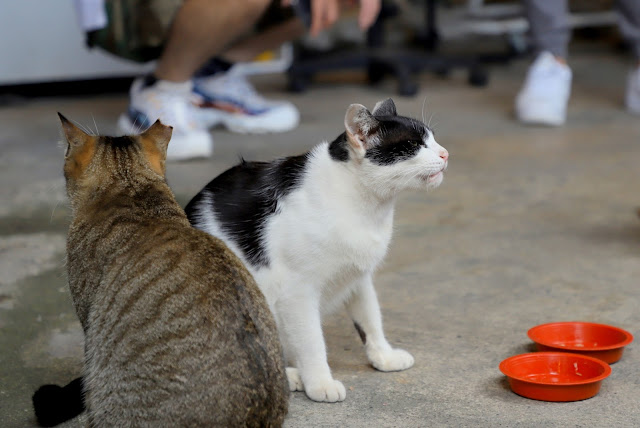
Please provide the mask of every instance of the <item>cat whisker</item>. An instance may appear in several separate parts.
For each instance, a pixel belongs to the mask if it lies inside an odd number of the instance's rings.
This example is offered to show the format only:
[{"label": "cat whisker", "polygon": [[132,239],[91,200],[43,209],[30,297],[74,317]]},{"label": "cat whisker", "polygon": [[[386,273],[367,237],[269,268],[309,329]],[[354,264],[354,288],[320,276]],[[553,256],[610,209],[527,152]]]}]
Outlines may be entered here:
[{"label": "cat whisker", "polygon": [[76,125],[84,132],[88,135],[93,135],[92,131],[87,127],[77,122],[76,121]]},{"label": "cat whisker", "polygon": [[139,128],[137,128],[138,116],[137,114],[134,119],[134,121],[132,126],[135,130],[136,128],[136,133],[139,133]]},{"label": "cat whisker", "polygon": [[96,135],[99,135],[100,134],[95,118],[92,113],[92,117],[94,124],[94,125],[96,129]]},{"label": "cat whisker", "polygon": [[422,171],[421,167],[416,166],[415,168],[410,170],[404,175],[403,180],[400,184],[399,188],[405,188],[407,184],[413,180],[420,175]]},{"label": "cat whisker", "polygon": [[136,133],[139,134],[145,130],[144,127],[143,121],[142,123],[141,121],[138,125]]},{"label": "cat whisker", "polygon": [[50,224],[54,223],[53,222],[53,218],[58,205],[59,205],[60,201],[57,201],[52,210],[52,212],[50,218]]},{"label": "cat whisker", "polygon": [[426,121],[425,118],[425,108],[426,104],[427,96],[425,95],[422,106],[422,122],[424,123]]},{"label": "cat whisker", "polygon": [[[53,219],[55,214],[55,212],[58,206],[62,201],[58,200],[55,204],[52,210],[50,218],[50,224],[53,223]],[[51,193],[53,194],[57,193],[55,191],[60,187],[64,187],[64,185],[61,186],[60,183],[52,183],[50,187]]]}]

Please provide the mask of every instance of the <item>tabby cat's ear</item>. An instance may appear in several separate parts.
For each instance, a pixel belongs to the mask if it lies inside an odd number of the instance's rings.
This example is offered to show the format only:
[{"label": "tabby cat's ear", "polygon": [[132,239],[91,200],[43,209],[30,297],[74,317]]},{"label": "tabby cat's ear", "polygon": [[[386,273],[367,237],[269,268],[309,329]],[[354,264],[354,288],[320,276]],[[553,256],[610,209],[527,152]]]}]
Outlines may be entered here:
[{"label": "tabby cat's ear", "polygon": [[379,123],[367,109],[367,108],[360,104],[351,104],[347,110],[345,117],[345,127],[349,143],[351,147],[359,157],[364,157],[366,150],[374,145],[378,142],[378,136],[377,134]]},{"label": "tabby cat's ear", "polygon": [[397,116],[397,112],[396,107],[392,99],[389,98],[383,101],[379,101],[375,106],[372,112],[373,116]]},{"label": "tabby cat's ear", "polygon": [[89,142],[93,142],[94,137],[87,134],[75,125],[60,113],[58,112],[59,117],[61,122],[63,132],[68,144],[67,150],[65,156],[67,156],[75,150],[77,150],[85,146]]},{"label": "tabby cat's ear", "polygon": [[173,127],[164,125],[158,119],[153,125],[140,135],[140,142],[143,148],[144,153],[152,168],[159,174],[164,176],[165,172],[165,164],[167,149],[172,133]]}]

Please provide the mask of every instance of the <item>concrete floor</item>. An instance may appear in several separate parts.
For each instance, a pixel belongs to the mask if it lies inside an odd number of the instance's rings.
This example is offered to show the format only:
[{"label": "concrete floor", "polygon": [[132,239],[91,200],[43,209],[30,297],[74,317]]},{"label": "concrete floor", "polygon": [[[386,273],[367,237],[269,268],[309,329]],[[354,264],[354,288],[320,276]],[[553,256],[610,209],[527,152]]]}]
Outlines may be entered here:
[{"label": "concrete floor", "polygon": [[[468,87],[463,72],[442,80],[427,74],[421,77],[421,93],[413,99],[396,97],[399,113],[420,118],[424,99],[439,141],[452,155],[443,186],[431,193],[405,193],[398,203],[394,244],[376,278],[388,340],[414,354],[417,364],[406,372],[379,373],[368,365],[357,334],[343,312],[327,321],[325,331],[332,371],[347,386],[347,400],[337,404],[314,404],[301,393],[293,393],[286,427],[516,427],[640,427],[640,351],[631,343],[596,397],[582,402],[550,403],[528,400],[512,393],[497,367],[502,359],[532,350],[525,331],[536,324],[559,320],[585,320],[616,325],[640,336],[640,222],[635,211],[640,202],[640,119],[625,112],[621,104],[628,61],[603,49],[591,47],[574,51],[574,86],[567,126],[558,129],[519,126],[512,118],[511,107],[528,62],[522,61],[493,69],[489,86],[482,89]],[[0,200],[0,427],[34,426],[29,396],[41,383],[65,383],[81,372],[82,338],[65,281],[64,264],[65,237],[69,214],[63,189],[62,160],[56,110],[92,129],[113,133],[115,120],[128,101],[125,95],[37,100],[0,109]],[[216,153],[213,159],[168,166],[168,179],[180,201],[185,204],[207,181],[236,162],[239,155],[256,160],[301,153],[322,139],[331,139],[341,132],[345,108],[354,101],[372,107],[376,101],[395,94],[392,81],[373,89],[357,82],[317,84],[304,95],[281,94],[282,76],[257,79],[258,86],[266,95],[290,98],[302,111],[302,124],[297,130],[283,135],[243,136],[215,130]],[[66,425],[79,426],[81,418]]]}]

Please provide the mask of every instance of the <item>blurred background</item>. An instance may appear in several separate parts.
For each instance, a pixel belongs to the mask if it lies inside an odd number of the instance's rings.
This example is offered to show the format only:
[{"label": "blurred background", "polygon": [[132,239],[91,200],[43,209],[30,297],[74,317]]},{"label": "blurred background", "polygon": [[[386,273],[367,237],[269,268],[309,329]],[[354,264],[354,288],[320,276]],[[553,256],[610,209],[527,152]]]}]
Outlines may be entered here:
[{"label": "blurred background", "polygon": [[[384,0],[380,17],[367,33],[358,28],[357,9],[343,13],[334,26],[316,36],[303,35],[232,66],[255,101],[275,100],[296,118],[283,132],[241,133],[216,125],[205,133],[214,142],[212,155],[167,163],[167,180],[183,207],[209,180],[244,158],[258,161],[299,154],[344,132],[344,112],[352,102],[372,108],[376,102],[392,96],[401,115],[425,119],[435,131],[436,138],[452,155],[443,185],[431,193],[405,193],[398,199],[394,239],[386,261],[375,278],[389,342],[413,353],[417,365],[407,372],[379,373],[368,365],[358,337],[344,312],[328,319],[324,329],[333,375],[347,386],[347,401],[333,405],[314,404],[301,393],[293,394],[286,427],[558,426],[621,427],[640,426],[638,405],[640,354],[632,343],[597,396],[582,402],[558,404],[527,400],[511,393],[497,365],[511,355],[532,351],[525,331],[546,321],[579,320],[615,325],[639,336],[640,220],[640,120],[628,109],[628,96],[638,64],[619,27],[614,0],[569,1],[569,65],[574,77],[565,96],[566,117],[560,126],[523,123],[516,104],[535,68],[550,76],[548,61],[541,66],[528,32],[530,28],[521,1],[431,0]],[[65,384],[81,373],[83,336],[71,302],[65,275],[65,239],[70,216],[62,172],[64,151],[56,111],[93,133],[122,134],[118,120],[131,109],[132,82],[151,73],[158,63],[123,60],[98,48],[88,49],[72,0],[0,0],[0,381],[0,427],[36,426],[30,402],[32,392],[43,383]],[[65,426],[81,426],[82,417]],[[559,75],[566,85],[566,67]]]}]

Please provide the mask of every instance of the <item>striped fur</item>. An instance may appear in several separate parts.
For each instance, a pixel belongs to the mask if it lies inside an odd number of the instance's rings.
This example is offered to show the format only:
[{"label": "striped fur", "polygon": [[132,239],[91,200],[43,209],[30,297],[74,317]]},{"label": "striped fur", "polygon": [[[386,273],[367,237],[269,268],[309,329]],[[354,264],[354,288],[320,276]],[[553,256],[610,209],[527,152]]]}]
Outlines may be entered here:
[{"label": "striped fur", "polygon": [[164,158],[172,129],[157,122],[142,135],[133,137],[111,137],[89,136],[61,116],[68,147],[64,169],[73,215],[67,242],[69,287],[86,337],[84,385],[85,400],[90,426],[146,427],[169,426],[281,426],[287,411],[289,393],[275,323],[263,296],[241,261],[218,239],[191,227],[164,179]]}]

